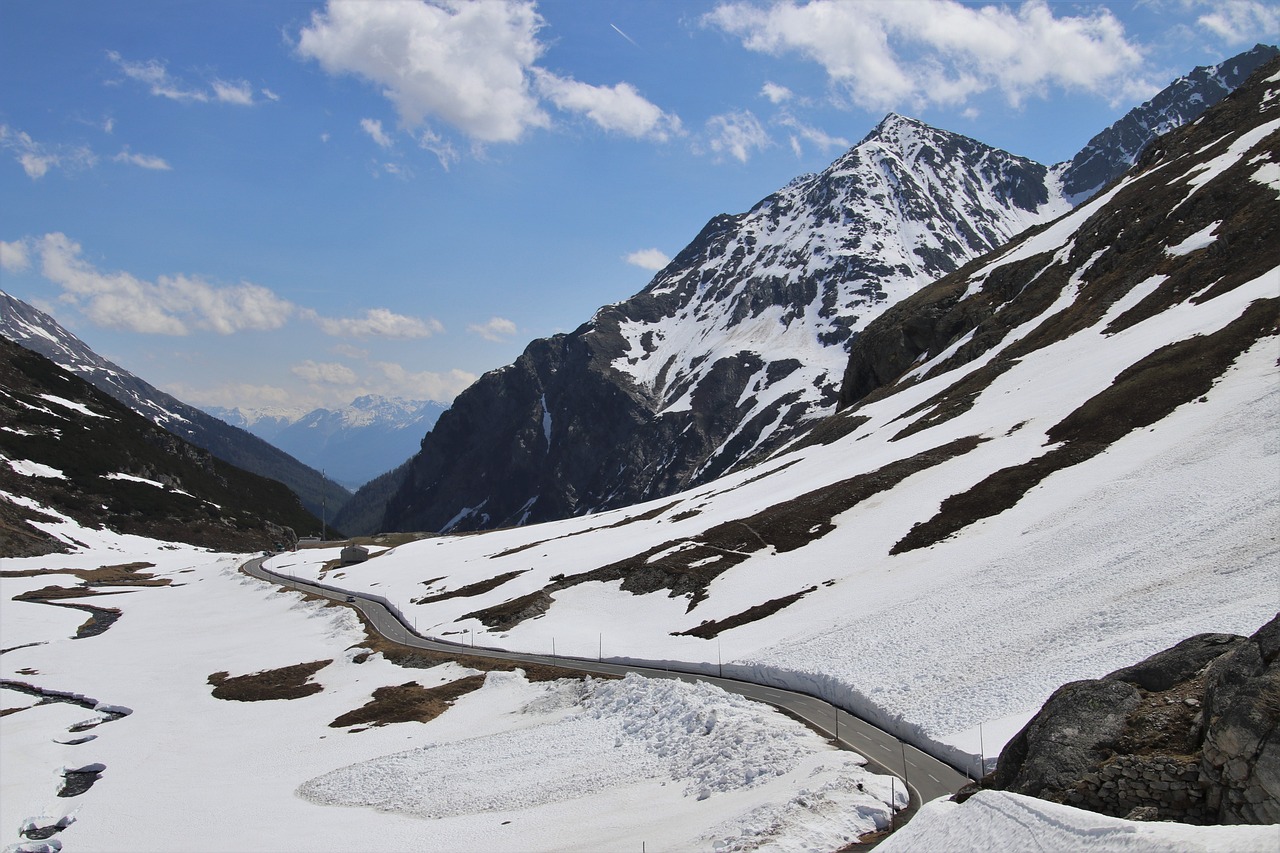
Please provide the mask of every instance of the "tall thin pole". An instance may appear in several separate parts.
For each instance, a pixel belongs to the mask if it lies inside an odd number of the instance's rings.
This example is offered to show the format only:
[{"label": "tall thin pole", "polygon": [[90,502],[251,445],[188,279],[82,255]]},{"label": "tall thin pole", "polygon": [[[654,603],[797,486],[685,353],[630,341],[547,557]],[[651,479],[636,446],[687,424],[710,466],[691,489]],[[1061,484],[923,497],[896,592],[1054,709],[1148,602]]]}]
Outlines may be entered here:
[{"label": "tall thin pole", "polygon": [[326,486],[327,480],[324,469],[322,467],[322,482],[321,486],[322,490],[322,530],[321,541],[327,541],[327,490]]}]

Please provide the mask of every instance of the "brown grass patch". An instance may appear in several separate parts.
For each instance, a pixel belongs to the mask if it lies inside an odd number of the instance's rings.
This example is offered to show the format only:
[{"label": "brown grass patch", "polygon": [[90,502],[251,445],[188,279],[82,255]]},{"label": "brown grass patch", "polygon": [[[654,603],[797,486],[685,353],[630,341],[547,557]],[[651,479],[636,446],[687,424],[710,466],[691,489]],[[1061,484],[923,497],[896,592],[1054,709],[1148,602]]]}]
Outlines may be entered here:
[{"label": "brown grass patch", "polygon": [[243,701],[288,700],[301,698],[322,691],[324,686],[309,681],[310,677],[333,661],[329,659],[278,668],[240,676],[230,677],[227,671],[213,673],[207,679],[214,688],[211,694],[216,698],[232,701]]},{"label": "brown grass patch", "polygon": [[483,674],[468,676],[439,686],[427,688],[413,681],[397,686],[385,686],[374,690],[372,700],[361,707],[343,714],[328,725],[335,728],[364,725],[377,726],[403,722],[429,722],[443,713],[459,698],[480,688],[486,679]]},{"label": "brown grass patch", "polygon": [[527,571],[527,569],[512,571],[481,581],[463,586],[453,591],[429,595],[411,601],[415,604],[427,604],[459,597],[473,597],[493,590]]},{"label": "brown grass patch", "polygon": [[1280,299],[1256,300],[1234,321],[1213,334],[1196,336],[1159,348],[1121,372],[1109,387],[1093,397],[1047,431],[1048,442],[1062,445],[1025,463],[1000,469],[964,492],[946,498],[933,518],[917,524],[889,552],[896,554],[932,545],[976,521],[999,514],[1015,505],[1027,492],[1053,473],[1089,460],[1131,432],[1156,423],[1182,405],[1203,396],[1240,355],[1262,338],[1280,334]]},{"label": "brown grass patch", "polygon": [[751,607],[746,610],[722,620],[707,620],[694,628],[680,632],[672,632],[672,636],[693,636],[705,639],[714,638],[724,631],[768,617],[801,599],[807,594],[816,590],[816,585],[805,590],[785,596],[773,599]]},{"label": "brown grass patch", "polygon": [[152,568],[155,564],[147,562],[135,562],[126,564],[105,566],[94,569],[37,569],[0,571],[0,577],[32,577],[57,574],[69,574],[75,576],[89,586],[145,586],[149,587],[170,585],[171,580],[167,578],[157,578],[154,574],[142,572],[141,569]]}]

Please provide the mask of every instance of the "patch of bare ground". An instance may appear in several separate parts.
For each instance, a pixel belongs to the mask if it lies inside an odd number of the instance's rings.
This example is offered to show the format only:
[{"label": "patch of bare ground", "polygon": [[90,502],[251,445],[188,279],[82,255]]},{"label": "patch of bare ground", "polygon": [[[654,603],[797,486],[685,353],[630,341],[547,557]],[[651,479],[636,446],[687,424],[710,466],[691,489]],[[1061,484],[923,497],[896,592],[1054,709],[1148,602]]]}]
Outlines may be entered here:
[{"label": "patch of bare ground", "polygon": [[1011,508],[1031,489],[1053,473],[1086,461],[1101,453],[1125,435],[1160,421],[1179,407],[1206,394],[1218,378],[1248,349],[1261,339],[1280,335],[1280,298],[1256,300],[1237,319],[1213,334],[1196,336],[1162,347],[1122,371],[1104,391],[1100,392],[1047,431],[1048,443],[1062,445],[1030,461],[998,470],[968,490],[945,499],[935,517],[917,524],[890,550],[892,555],[932,545],[973,523]]},{"label": "patch of bare ground", "polygon": [[554,600],[544,588],[490,607],[464,614],[463,618],[476,618],[491,629],[505,630],[526,620],[545,614]]},{"label": "patch of bare ground", "polygon": [[385,686],[374,690],[372,700],[363,706],[343,714],[330,723],[330,727],[338,728],[358,725],[379,726],[402,722],[429,722],[442,714],[459,698],[480,688],[484,684],[485,676],[481,674],[468,676],[448,683],[429,688],[412,681],[398,686]]},{"label": "patch of bare ground", "polygon": [[611,524],[594,527],[543,540],[539,540],[511,548],[488,556],[492,559],[509,556],[551,542],[595,532],[601,530],[614,529],[641,521],[650,520],[659,516],[678,505],[681,501],[677,501],[625,518]]},{"label": "patch of bare ground", "polygon": [[57,586],[50,586],[35,590],[31,590],[14,597],[15,600],[80,610],[90,614],[89,618],[78,627],[73,639],[80,639],[100,635],[110,628],[121,616],[121,611],[116,608],[108,608],[60,600],[59,599],[118,594],[119,593],[99,593],[94,590],[83,587],[70,588]]},{"label": "patch of bare ground", "polygon": [[208,678],[208,683],[213,686],[212,695],[216,698],[233,701],[293,700],[323,691],[323,685],[308,681],[317,672],[331,663],[333,659],[327,659],[232,677],[225,671],[213,673]]},{"label": "patch of bare ground", "polygon": [[[585,674],[578,671],[547,665],[494,659],[458,652],[442,652],[406,646],[390,641],[374,630],[364,615],[357,612],[367,636],[358,646],[372,652],[381,653],[385,659],[394,664],[406,668],[426,669],[450,662],[481,672],[523,670],[528,681],[533,682],[550,681],[567,678],[583,678]],[[597,674],[593,678],[610,678],[613,676]]]},{"label": "patch of bare ground", "polygon": [[473,597],[488,592],[525,573],[528,570],[515,570],[481,581],[463,586],[455,590],[436,594],[428,595],[411,601],[415,604],[427,604],[459,597]]},{"label": "patch of bare ground", "polygon": [[739,613],[721,620],[706,620],[694,628],[679,632],[672,632],[672,636],[693,636],[705,639],[713,639],[722,632],[768,617],[803,598],[807,594],[816,590],[817,586],[812,586],[807,589],[799,592],[773,599],[751,607]]}]

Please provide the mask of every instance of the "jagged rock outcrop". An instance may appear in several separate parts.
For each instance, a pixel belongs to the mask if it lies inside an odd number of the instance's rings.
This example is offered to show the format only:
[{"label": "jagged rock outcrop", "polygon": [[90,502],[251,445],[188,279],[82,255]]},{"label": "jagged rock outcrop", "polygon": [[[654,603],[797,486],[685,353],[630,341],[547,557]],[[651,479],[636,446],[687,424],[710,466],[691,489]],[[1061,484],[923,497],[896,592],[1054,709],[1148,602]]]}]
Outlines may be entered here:
[{"label": "jagged rock outcrop", "polygon": [[995,771],[981,785],[1039,797],[1122,817],[1139,809],[1160,819],[1199,823],[1280,823],[1280,619],[1279,615],[1250,637],[1205,633],[1102,678],[1063,685],[1002,751]]}]

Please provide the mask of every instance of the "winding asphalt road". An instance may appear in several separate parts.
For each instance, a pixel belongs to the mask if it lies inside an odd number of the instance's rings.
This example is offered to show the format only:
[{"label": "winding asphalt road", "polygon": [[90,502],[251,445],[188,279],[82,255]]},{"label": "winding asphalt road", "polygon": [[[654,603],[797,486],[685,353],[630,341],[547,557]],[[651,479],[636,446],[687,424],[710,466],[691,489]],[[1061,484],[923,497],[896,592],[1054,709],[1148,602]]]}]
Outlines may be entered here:
[{"label": "winding asphalt road", "polygon": [[263,567],[264,556],[246,562],[242,569],[254,577],[350,605],[364,614],[377,631],[390,641],[409,647],[497,659],[549,665],[583,672],[622,675],[632,672],[653,678],[675,678],[687,681],[705,681],[733,693],[769,704],[799,719],[821,733],[835,739],[837,745],[866,757],[872,770],[893,775],[905,781],[911,797],[911,812],[921,803],[952,794],[970,780],[946,764],[865,721],[818,698],[774,687],[728,678],[635,665],[610,663],[569,657],[540,655],[475,647],[423,638],[415,633],[379,601],[359,593],[278,574]]}]

